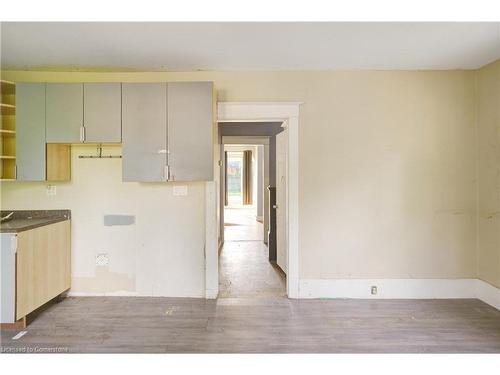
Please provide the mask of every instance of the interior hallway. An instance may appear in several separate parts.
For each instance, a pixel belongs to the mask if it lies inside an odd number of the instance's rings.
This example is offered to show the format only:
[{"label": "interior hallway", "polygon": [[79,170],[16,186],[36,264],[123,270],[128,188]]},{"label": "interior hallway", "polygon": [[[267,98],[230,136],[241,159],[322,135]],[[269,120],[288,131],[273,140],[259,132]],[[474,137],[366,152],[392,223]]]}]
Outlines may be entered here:
[{"label": "interior hallway", "polygon": [[268,250],[263,241],[263,224],[255,220],[255,209],[251,207],[240,207],[236,208],[226,208],[224,214],[225,224],[224,245],[219,256],[219,298],[248,298],[286,297],[285,274],[275,265],[270,263],[268,259]]}]

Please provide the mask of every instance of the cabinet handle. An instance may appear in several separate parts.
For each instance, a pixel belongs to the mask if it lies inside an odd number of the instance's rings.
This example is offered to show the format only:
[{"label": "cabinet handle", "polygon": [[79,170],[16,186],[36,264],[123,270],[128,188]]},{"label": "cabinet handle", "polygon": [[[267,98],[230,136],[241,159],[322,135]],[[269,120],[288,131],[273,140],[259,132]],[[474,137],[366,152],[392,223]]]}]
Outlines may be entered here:
[{"label": "cabinet handle", "polygon": [[165,168],[165,175],[167,179],[167,181],[170,181],[170,165],[166,165]]},{"label": "cabinet handle", "polygon": [[170,181],[170,169],[169,165],[165,165],[164,170],[164,180],[166,181]]}]

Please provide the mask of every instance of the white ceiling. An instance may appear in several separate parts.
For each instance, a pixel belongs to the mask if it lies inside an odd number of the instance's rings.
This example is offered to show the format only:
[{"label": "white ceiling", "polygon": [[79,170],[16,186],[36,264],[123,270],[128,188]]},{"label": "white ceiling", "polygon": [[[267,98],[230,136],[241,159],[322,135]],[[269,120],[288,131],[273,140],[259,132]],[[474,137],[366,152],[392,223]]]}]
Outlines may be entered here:
[{"label": "white ceiling", "polygon": [[199,70],[310,70],[357,69],[474,69],[500,58],[500,23],[107,23],[1,23],[1,68],[87,70],[101,69],[120,70],[157,70],[180,71]]}]

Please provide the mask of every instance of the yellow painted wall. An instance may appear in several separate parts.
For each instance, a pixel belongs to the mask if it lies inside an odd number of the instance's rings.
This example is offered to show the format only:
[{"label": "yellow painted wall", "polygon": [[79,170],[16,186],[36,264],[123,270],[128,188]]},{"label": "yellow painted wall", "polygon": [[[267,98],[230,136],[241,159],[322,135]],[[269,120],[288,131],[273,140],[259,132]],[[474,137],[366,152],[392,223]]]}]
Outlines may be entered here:
[{"label": "yellow painted wall", "polygon": [[[3,73],[3,78],[15,81],[45,81],[49,82],[207,80],[215,80],[219,101],[302,101],[299,130],[300,167],[300,234],[300,277],[309,279],[332,278],[467,278],[476,276],[475,95],[475,71],[450,71],[256,72],[181,72],[173,73],[151,72],[128,73],[34,72],[11,71]],[[2,206],[17,208],[37,205],[43,194],[31,195],[30,190],[42,188],[25,182],[5,185],[2,194]],[[128,199],[126,195],[117,195],[113,192],[120,183],[116,180],[112,189],[104,185],[88,192],[80,188],[78,198],[89,201],[96,196],[110,201],[117,208]],[[118,180],[119,166],[109,167],[98,164],[93,171],[76,169],[77,175],[97,183],[96,173],[113,172]],[[200,255],[201,234],[193,227],[193,241],[174,249]],[[148,186],[137,185],[126,189],[137,199],[148,192]],[[165,206],[157,207],[150,203],[148,214],[161,220]],[[182,209],[195,210],[192,217],[198,217],[203,208],[182,206]],[[197,265],[187,277],[196,278],[195,274],[204,272]],[[161,259],[167,273],[171,268],[166,259]],[[201,191],[194,194],[195,201],[204,195]],[[179,242],[176,234],[171,232],[171,239]],[[77,251],[75,262],[83,261]],[[161,200],[160,196],[148,198],[151,203],[156,199]]]},{"label": "yellow painted wall", "polygon": [[500,59],[494,63],[480,69],[477,74],[477,117],[478,135],[477,139],[478,151],[478,249],[477,253],[478,273],[479,278],[490,283],[500,289]]}]

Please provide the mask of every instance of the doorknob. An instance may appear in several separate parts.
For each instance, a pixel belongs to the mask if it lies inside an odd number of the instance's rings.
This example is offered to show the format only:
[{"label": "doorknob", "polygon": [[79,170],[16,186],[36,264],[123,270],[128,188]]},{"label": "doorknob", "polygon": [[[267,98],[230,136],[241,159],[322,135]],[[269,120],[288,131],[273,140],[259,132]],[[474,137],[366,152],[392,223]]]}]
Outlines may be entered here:
[{"label": "doorknob", "polygon": [[272,209],[276,209],[279,207],[276,205],[271,206],[274,208]]}]

